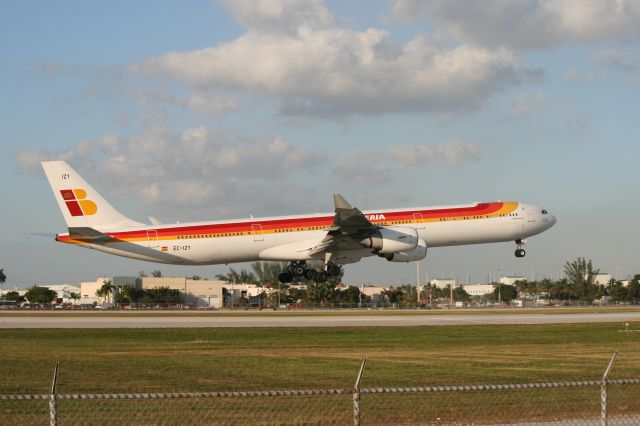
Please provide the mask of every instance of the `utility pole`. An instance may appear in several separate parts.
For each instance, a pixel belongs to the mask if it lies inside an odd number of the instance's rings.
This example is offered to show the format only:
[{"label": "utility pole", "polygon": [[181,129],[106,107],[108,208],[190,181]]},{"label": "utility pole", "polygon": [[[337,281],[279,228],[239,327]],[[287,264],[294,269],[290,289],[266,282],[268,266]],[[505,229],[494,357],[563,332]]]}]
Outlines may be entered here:
[{"label": "utility pole", "polygon": [[453,283],[451,283],[450,286],[450,307],[453,307]]},{"label": "utility pole", "polygon": [[231,287],[232,287],[231,298],[231,310],[233,310],[234,306],[234,295],[235,291],[234,290],[235,278],[236,277],[232,276]]}]

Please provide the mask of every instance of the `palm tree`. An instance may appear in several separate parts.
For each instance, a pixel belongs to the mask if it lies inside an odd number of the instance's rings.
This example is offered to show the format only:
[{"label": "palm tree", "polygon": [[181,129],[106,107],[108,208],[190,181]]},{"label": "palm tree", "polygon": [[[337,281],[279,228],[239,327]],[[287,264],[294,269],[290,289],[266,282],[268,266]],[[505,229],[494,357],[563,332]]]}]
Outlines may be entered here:
[{"label": "palm tree", "polygon": [[217,274],[215,278],[222,281],[226,281],[230,283],[239,283],[239,274],[235,270],[234,268],[230,268],[229,272],[226,274]]},{"label": "palm tree", "polygon": [[566,262],[564,269],[565,274],[568,280],[574,287],[575,295],[579,298],[585,299],[588,298],[589,292],[594,284],[595,276],[599,274],[599,269],[594,269],[591,260],[587,260],[584,258],[578,258],[572,262]]},{"label": "palm tree", "polygon": [[6,282],[6,278],[7,278],[4,272],[4,269],[0,269],[0,284],[2,284]]},{"label": "palm tree", "polygon": [[254,274],[243,269],[238,273],[234,268],[230,268],[229,272],[225,275],[226,274],[217,274],[216,279],[229,282],[236,283],[257,283],[256,278]]},{"label": "palm tree", "polygon": [[80,299],[80,294],[79,294],[75,292],[70,292],[69,294],[69,298],[73,300],[74,302],[73,304],[75,305],[75,301]]},{"label": "palm tree", "polygon": [[99,288],[96,292],[96,296],[101,297],[107,297],[108,302],[110,302],[111,298],[111,294],[113,293],[114,287],[111,282],[110,280],[103,280],[103,284],[100,289]]}]

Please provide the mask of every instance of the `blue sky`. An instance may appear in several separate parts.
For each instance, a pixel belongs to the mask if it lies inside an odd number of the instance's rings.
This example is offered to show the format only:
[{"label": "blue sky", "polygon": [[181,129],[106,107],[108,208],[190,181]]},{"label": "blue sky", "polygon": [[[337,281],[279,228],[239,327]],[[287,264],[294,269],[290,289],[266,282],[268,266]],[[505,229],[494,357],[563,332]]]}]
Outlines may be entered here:
[{"label": "blue sky", "polygon": [[[559,219],[555,228],[529,240],[526,259],[515,259],[512,244],[433,249],[420,266],[431,277],[444,275],[479,283],[495,272],[557,277],[565,261],[585,256],[601,270],[624,276],[640,272],[638,142],[640,110],[640,4],[634,1],[523,0],[478,2],[399,0],[359,2],[271,0],[225,1],[162,2],[5,2],[1,7],[0,48],[2,162],[0,186],[4,195],[0,268],[4,268],[10,285],[69,282],[161,269],[165,275],[216,275],[227,266],[175,267],[138,262],[68,246],[31,234],[65,232],[65,225],[38,164],[40,160],[61,158],[70,162],[122,212],[140,221],[151,215],[167,222],[332,211],[332,193],[339,192],[361,209],[455,204],[500,199],[533,203],[551,210]],[[415,265],[394,265],[376,258],[347,267],[346,282],[415,282]]]}]

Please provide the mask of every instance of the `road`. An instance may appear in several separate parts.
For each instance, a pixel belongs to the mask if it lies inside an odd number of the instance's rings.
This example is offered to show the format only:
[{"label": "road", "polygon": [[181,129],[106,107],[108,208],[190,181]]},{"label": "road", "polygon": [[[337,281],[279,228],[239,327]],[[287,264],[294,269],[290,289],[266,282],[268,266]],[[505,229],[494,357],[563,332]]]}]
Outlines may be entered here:
[{"label": "road", "polygon": [[73,328],[176,328],[235,327],[333,327],[428,326],[461,325],[540,324],[601,323],[613,322],[621,324],[640,321],[640,312],[583,312],[581,313],[545,314],[486,314],[464,315],[363,315],[333,316],[329,315],[283,316],[256,315],[236,316],[206,316],[184,315],[159,316],[143,315],[121,316],[98,315],[94,316],[16,316],[0,315],[0,328],[50,328],[54,329]]}]

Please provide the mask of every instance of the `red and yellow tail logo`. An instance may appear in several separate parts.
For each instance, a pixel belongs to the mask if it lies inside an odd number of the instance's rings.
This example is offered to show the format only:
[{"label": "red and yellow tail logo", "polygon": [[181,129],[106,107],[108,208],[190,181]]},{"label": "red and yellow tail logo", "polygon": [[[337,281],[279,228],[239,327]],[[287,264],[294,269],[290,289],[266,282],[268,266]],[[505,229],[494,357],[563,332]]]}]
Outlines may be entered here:
[{"label": "red and yellow tail logo", "polygon": [[97,211],[97,205],[93,201],[85,199],[87,195],[85,190],[81,189],[68,189],[60,191],[63,198],[72,216],[77,216],[94,215]]}]

